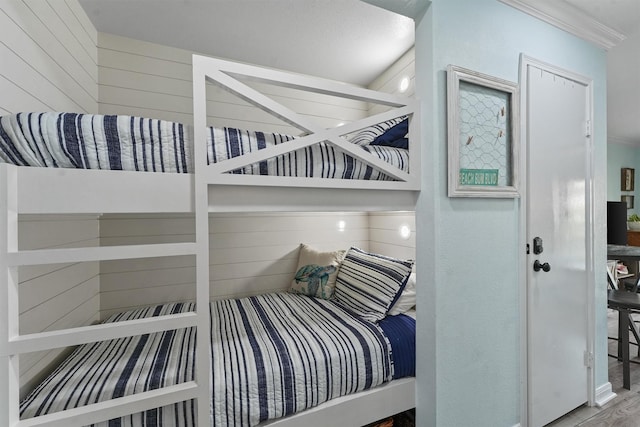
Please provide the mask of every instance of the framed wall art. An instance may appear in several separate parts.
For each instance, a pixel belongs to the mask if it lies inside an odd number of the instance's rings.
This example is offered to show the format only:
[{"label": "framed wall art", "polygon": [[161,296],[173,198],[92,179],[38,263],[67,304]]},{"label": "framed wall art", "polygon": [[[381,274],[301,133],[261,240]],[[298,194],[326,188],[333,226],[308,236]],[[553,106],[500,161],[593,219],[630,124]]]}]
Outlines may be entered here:
[{"label": "framed wall art", "polygon": [[634,168],[621,168],[621,191],[634,191]]},{"label": "framed wall art", "polygon": [[448,134],[448,197],[485,197],[508,198],[519,197],[518,183],[519,147],[518,140],[519,107],[518,84],[449,64],[447,71],[447,112]]},{"label": "framed wall art", "polygon": [[621,197],[621,201],[626,203],[627,210],[628,209],[634,209],[634,196],[632,195],[622,195]]}]

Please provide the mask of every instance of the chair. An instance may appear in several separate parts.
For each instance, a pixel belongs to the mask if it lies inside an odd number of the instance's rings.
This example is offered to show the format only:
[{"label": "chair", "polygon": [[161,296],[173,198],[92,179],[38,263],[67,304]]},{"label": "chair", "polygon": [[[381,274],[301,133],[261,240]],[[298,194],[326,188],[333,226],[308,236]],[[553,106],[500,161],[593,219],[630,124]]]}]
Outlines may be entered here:
[{"label": "chair", "polygon": [[633,292],[612,289],[608,291],[608,307],[618,311],[618,331],[619,335],[618,340],[618,360],[622,359],[623,365],[623,387],[630,390],[630,363],[639,363],[630,360],[629,351],[629,331],[631,331],[638,341],[638,332],[631,316],[632,311],[636,313],[640,312],[640,294]]}]

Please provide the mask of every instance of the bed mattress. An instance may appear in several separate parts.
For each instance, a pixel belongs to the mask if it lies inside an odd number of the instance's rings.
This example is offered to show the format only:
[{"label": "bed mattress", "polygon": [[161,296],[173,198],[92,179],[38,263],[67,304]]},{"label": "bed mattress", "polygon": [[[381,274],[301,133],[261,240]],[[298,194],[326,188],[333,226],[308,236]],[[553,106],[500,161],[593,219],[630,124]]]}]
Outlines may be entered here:
[{"label": "bed mattress", "polygon": [[[120,115],[100,115],[48,112],[38,113],[21,113],[0,117],[0,161],[23,166],[189,173],[193,171],[193,133],[190,127],[179,123],[163,120]],[[373,180],[392,180],[389,176],[346,154],[331,144],[323,142],[279,156],[236,170],[231,173],[285,176]],[[281,144],[294,138],[288,135],[226,128],[209,127],[207,134],[207,158],[209,163],[215,163],[250,152]],[[385,146],[363,145],[363,149],[404,171],[408,171],[408,150]]]},{"label": "bed mattress", "polygon": [[[409,356],[411,345],[415,346],[415,321],[407,316],[390,316],[379,324],[370,323],[348,313],[332,302],[284,292],[240,299],[224,300],[211,303],[212,332],[211,336],[212,392],[211,413],[214,426],[242,425],[249,426],[304,410],[336,397],[371,388],[402,375],[414,375],[415,351]],[[176,330],[89,344],[78,347],[48,378],[21,403],[21,418],[28,418],[192,380],[194,375],[194,328]],[[97,426],[193,426],[196,410],[194,401],[187,401],[101,423]],[[114,315],[106,321],[112,322],[194,310],[192,302],[155,306]],[[394,334],[391,340],[385,331]]]}]

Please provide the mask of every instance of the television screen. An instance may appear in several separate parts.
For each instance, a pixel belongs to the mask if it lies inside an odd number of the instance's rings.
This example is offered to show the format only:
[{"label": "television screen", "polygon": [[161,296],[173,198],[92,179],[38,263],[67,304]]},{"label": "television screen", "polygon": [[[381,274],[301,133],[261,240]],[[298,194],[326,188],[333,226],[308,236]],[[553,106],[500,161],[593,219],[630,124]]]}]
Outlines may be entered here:
[{"label": "television screen", "polygon": [[625,202],[609,201],[607,203],[607,244],[623,245],[627,245],[627,207]]}]

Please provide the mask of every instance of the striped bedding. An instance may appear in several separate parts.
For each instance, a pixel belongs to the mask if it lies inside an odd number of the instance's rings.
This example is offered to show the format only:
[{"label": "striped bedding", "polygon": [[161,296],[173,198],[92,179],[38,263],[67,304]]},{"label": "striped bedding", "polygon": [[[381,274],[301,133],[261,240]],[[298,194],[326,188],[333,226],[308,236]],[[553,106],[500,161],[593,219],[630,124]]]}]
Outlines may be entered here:
[{"label": "striped bedding", "polygon": [[[381,327],[348,314],[330,301],[284,292],[233,300],[224,300],[211,303],[212,328],[211,343],[212,347],[213,397],[211,412],[214,426],[242,425],[252,426],[268,419],[277,418],[315,406],[330,399],[374,387],[394,377],[391,344]],[[62,365],[21,403],[21,417],[27,418],[191,380],[194,372],[193,350],[195,335],[193,328],[189,328],[80,346]],[[97,424],[101,426],[194,426],[195,409],[193,401],[187,401]],[[174,303],[112,315],[110,322],[193,310],[193,303]]]},{"label": "striped bedding", "polygon": [[[21,113],[0,117],[0,161],[26,166],[188,173],[193,172],[193,158],[192,129],[179,123],[162,120],[120,115],[98,115],[51,112],[38,113]],[[232,173],[304,177],[375,180],[392,180],[389,176],[378,171],[327,143],[324,142],[283,155],[237,170]],[[228,128],[208,128],[207,153],[208,163],[214,163],[291,140],[293,136]],[[404,171],[408,170],[408,150],[381,146],[362,146],[369,152]]]}]

